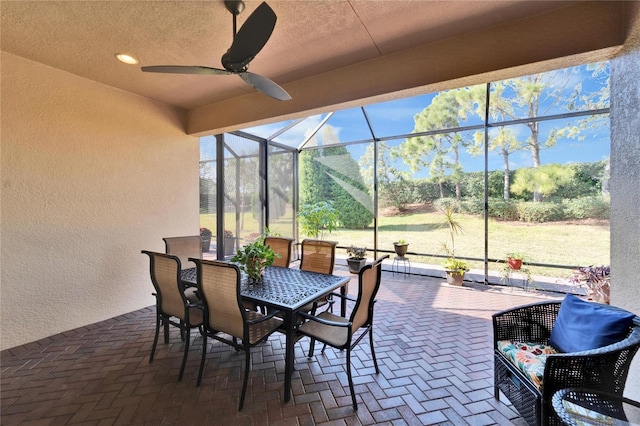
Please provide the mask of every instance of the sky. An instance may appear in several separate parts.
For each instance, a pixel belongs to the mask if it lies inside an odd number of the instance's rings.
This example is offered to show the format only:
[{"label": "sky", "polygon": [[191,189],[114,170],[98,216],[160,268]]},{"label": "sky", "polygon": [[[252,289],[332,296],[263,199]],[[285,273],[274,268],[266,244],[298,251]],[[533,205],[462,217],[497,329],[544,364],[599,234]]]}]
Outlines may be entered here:
[{"label": "sky", "polygon": [[[559,94],[564,97],[577,88],[585,95],[596,93],[603,88],[607,89],[609,68],[607,63],[601,66],[586,65],[543,74],[538,77],[548,85],[546,90],[540,93],[540,115],[557,114],[567,112],[566,104],[553,103],[556,94],[551,88],[557,89]],[[340,142],[371,140],[372,136],[361,107],[312,116],[273,139],[292,147],[300,147],[312,131],[331,113],[325,126],[330,126]],[[377,138],[409,134],[415,129],[414,117],[431,104],[437,93],[433,93],[363,106]],[[564,138],[558,139],[555,146],[544,148],[540,155],[542,164],[598,161],[608,158],[610,148],[609,119],[600,120],[604,125],[582,132],[583,140]],[[270,137],[294,121],[290,120],[241,130],[266,138]],[[552,128],[561,128],[568,125],[577,126],[580,122],[579,118],[554,120],[540,123],[540,140],[544,140]],[[515,152],[509,156],[510,169],[533,166],[530,152],[524,150]],[[485,169],[483,156],[474,156],[463,152],[460,157],[465,171],[479,171]],[[503,169],[503,157],[494,152],[489,152],[489,170]],[[532,135],[525,125],[508,126],[521,142]],[[213,158],[211,137],[201,142],[201,158]],[[347,146],[357,161],[365,152],[367,144]],[[528,104],[514,106],[518,117],[527,118]],[[463,125],[480,125],[484,122],[481,117],[473,115]],[[316,144],[326,144],[321,131],[316,134]],[[426,168],[415,173],[414,177],[428,177]],[[386,143],[393,146],[405,141],[404,137]],[[407,166],[400,161],[395,166],[408,171]],[[513,93],[506,89],[505,94]],[[495,87],[492,83],[492,92]]]}]

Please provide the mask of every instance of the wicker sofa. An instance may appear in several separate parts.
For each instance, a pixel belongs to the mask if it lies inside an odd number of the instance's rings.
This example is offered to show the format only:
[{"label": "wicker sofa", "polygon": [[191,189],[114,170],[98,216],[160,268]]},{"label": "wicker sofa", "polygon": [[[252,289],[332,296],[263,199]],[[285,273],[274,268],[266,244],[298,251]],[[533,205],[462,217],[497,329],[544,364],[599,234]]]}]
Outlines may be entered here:
[{"label": "wicker sofa", "polygon": [[[615,343],[595,349],[578,352],[545,355],[546,359],[541,367],[542,376],[538,385],[510,360],[499,347],[499,342],[510,341],[539,343],[541,345],[549,345],[549,340],[561,305],[561,301],[546,301],[518,307],[493,314],[494,348],[494,396],[498,400],[500,391],[506,396],[529,425],[551,425],[562,424],[554,412],[551,403],[553,394],[561,389],[578,387],[604,391],[622,396],[632,359],[640,346],[640,317],[634,315],[626,336]],[[606,305],[597,305],[603,308],[630,314],[626,311]]]}]

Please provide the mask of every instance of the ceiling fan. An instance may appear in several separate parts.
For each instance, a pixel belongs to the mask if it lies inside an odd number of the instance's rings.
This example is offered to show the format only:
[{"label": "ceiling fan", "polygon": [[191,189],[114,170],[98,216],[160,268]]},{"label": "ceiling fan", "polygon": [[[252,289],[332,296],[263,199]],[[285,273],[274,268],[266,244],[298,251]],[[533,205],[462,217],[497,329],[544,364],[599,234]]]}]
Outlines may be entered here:
[{"label": "ceiling fan", "polygon": [[236,32],[237,25],[236,18],[243,11],[245,6],[243,1],[231,1],[225,0],[224,5],[233,16],[233,41],[231,47],[222,55],[221,62],[224,69],[200,66],[161,65],[155,66],[145,66],[140,69],[145,72],[188,74],[211,75],[227,75],[232,74],[237,75],[243,80],[257,90],[271,97],[282,101],[291,99],[290,95],[276,83],[265,77],[247,71],[249,64],[265,45],[273,32],[277,18],[275,12],[264,2],[250,15],[240,29]]}]

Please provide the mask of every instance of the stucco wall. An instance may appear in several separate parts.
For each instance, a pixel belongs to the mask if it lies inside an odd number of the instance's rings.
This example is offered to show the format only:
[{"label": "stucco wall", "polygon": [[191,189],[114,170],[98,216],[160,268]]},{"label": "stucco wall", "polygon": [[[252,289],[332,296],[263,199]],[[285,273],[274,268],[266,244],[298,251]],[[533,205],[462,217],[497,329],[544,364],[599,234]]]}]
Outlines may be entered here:
[{"label": "stucco wall", "polygon": [[148,270],[148,258],[140,253],[141,249],[164,251],[162,236],[194,234],[198,232],[198,170],[199,150],[197,138],[186,136],[183,130],[184,114],[159,103],[115,89],[3,52],[1,58],[1,347],[5,349],[154,304]]},{"label": "stucco wall", "polygon": [[[640,40],[636,39],[628,43],[622,54],[611,62],[611,189],[611,258],[612,280],[611,303],[640,315]],[[640,355],[636,355],[627,383],[626,395],[640,402]]]}]

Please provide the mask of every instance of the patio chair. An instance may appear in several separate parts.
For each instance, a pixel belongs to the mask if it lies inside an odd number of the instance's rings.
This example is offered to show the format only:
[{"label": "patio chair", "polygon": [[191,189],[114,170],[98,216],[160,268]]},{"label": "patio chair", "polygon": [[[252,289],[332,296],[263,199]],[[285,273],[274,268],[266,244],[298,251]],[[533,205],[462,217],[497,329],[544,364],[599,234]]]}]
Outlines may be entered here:
[{"label": "patio chair", "polygon": [[550,425],[563,424],[552,409],[552,397],[559,390],[569,388],[586,388],[622,396],[632,358],[640,346],[640,317],[616,307],[583,301],[569,294],[563,301],[545,301],[501,311],[493,315],[494,347],[494,396],[498,400],[500,390],[508,398],[523,418],[531,425]]},{"label": "patio chair", "polygon": [[189,258],[202,258],[202,241],[200,235],[193,235],[191,236],[168,237],[162,238],[165,243],[166,254],[170,254],[176,256],[180,259],[183,270],[184,269],[195,267],[193,263],[189,261]]},{"label": "patio chair", "polygon": [[162,322],[164,329],[164,342],[168,344],[169,336],[169,324],[180,329],[181,338],[184,342],[184,351],[179,376],[179,381],[182,379],[189,350],[191,329],[201,327],[203,320],[202,312],[200,305],[189,302],[185,295],[180,278],[181,264],[180,259],[176,256],[142,250],[142,252],[150,257],[150,272],[151,280],[156,291],[152,294],[156,297],[156,325],[154,339],[149,360],[149,364],[153,361],[159,335],[159,329]]},{"label": "patio chair", "polygon": [[[337,241],[329,241],[313,239],[304,239],[301,243],[301,258],[300,269],[307,271],[325,274],[332,274],[335,261],[335,250],[337,245]],[[329,309],[332,310],[333,301],[331,296],[327,296],[318,301],[307,305],[302,309],[307,312],[315,313],[316,308],[329,304]]]},{"label": "patio chair", "polygon": [[250,358],[251,348],[264,341],[281,325],[282,321],[274,315],[280,311],[274,311],[267,315],[245,309],[241,298],[240,287],[240,271],[236,265],[225,262],[193,259],[197,266],[197,286],[202,298],[204,313],[204,322],[201,331],[203,339],[203,346],[200,367],[196,386],[200,386],[203,374],[207,347],[207,336],[245,352],[244,379],[238,409],[242,411],[246,392],[250,367]]},{"label": "patio chair", "polygon": [[323,312],[316,316],[303,312],[298,315],[308,320],[298,327],[298,333],[311,339],[310,345],[309,358],[313,356],[314,346],[316,340],[323,343],[322,354],[328,345],[338,349],[347,351],[346,361],[349,386],[354,410],[357,410],[357,403],[355,395],[351,370],[351,351],[368,333],[370,344],[371,353],[376,373],[380,373],[375,354],[373,336],[373,319],[375,299],[381,280],[381,262],[390,256],[385,255],[375,260],[373,264],[364,266],[359,272],[358,281],[358,294],[355,300],[348,295],[334,294],[339,297],[343,297],[356,302],[348,319],[334,314],[328,311]]},{"label": "patio chair", "polygon": [[336,241],[330,241],[311,239],[304,239],[301,243],[302,251],[300,267],[301,270],[326,274],[332,274],[335,261],[335,251],[337,243]]},{"label": "patio chair", "polygon": [[264,245],[269,246],[275,253],[281,256],[275,258],[273,266],[288,268],[290,263],[291,257],[291,251],[293,242],[292,238],[279,237],[267,236],[264,240]]},{"label": "patio chair", "polygon": [[[165,250],[166,254],[170,254],[178,257],[181,263],[182,269],[186,269],[195,267],[194,263],[189,261],[189,258],[202,258],[202,241],[200,235],[194,235],[190,236],[168,237],[163,238],[165,245]],[[190,302],[195,303],[200,302],[194,288],[185,288],[185,295]]]}]

